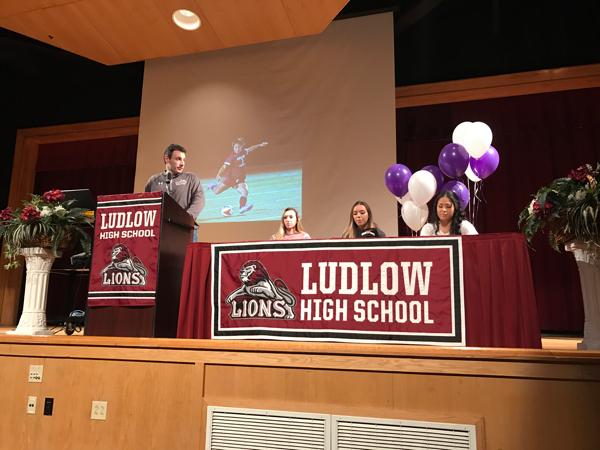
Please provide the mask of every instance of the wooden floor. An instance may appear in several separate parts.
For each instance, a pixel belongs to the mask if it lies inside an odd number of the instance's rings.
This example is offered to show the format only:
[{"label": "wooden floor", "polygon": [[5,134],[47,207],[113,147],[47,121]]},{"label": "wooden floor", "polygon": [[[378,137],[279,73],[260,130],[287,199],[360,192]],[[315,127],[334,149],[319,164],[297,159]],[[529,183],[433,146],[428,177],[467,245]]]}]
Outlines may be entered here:
[{"label": "wooden floor", "polygon": [[[582,341],[582,337],[569,337],[547,336],[542,338],[542,348],[548,350],[578,350],[577,345]],[[54,335],[65,335],[63,327],[56,327],[51,329]],[[0,327],[0,334],[4,334],[8,331],[15,329],[11,327]],[[84,335],[84,329],[74,332],[74,335]]]}]

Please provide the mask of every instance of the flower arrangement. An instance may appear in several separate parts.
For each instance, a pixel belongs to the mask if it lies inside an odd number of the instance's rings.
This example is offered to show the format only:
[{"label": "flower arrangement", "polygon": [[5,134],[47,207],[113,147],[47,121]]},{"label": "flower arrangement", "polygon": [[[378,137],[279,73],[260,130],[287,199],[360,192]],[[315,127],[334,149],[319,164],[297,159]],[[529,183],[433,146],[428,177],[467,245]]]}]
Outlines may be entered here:
[{"label": "flower arrangement", "polygon": [[580,241],[590,246],[600,247],[600,230],[598,222],[600,185],[600,163],[597,163],[595,168],[590,164],[585,164],[570,172],[568,176],[556,179],[547,186],[540,188],[529,205],[519,214],[519,225],[529,243],[538,232],[547,230],[550,245],[558,251],[567,243],[573,241]]},{"label": "flower arrangement", "polygon": [[23,201],[23,207],[15,210],[8,208],[0,211],[0,237],[4,239],[6,257],[8,262],[4,267],[8,269],[19,266],[17,258],[22,248],[29,247],[43,247],[50,248],[56,253],[59,248],[65,248],[77,235],[85,253],[91,251],[91,239],[84,229],[91,226],[94,220],[93,212],[82,208],[73,207],[74,200],[65,200],[65,195],[61,190],[53,189],[41,195],[31,194],[31,200]]}]

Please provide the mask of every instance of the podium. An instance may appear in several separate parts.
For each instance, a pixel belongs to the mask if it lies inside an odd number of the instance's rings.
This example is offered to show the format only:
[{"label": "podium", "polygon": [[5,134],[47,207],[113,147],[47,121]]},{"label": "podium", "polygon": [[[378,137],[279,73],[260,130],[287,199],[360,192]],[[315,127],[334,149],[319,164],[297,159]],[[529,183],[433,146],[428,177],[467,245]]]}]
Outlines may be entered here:
[{"label": "podium", "polygon": [[98,196],[87,306],[85,335],[100,336],[155,337],[176,337],[180,296],[180,291],[186,247],[191,241],[195,221],[169,195],[159,192]]}]

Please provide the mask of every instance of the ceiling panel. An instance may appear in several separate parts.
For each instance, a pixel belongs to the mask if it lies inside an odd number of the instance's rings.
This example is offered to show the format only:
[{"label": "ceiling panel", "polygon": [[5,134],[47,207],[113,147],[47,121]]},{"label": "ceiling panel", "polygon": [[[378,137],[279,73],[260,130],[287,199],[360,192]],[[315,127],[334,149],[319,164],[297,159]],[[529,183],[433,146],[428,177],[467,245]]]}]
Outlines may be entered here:
[{"label": "ceiling panel", "polygon": [[216,2],[208,0],[196,0],[205,17],[208,17],[213,28],[225,46],[229,47],[267,41],[294,37],[294,33],[285,9],[280,0],[230,0],[223,2]]},{"label": "ceiling panel", "polygon": [[2,0],[0,3],[0,17],[7,17],[13,15],[54,6],[73,2],[73,0],[21,0],[17,1],[9,0]]},{"label": "ceiling panel", "polygon": [[[74,1],[56,0],[3,0],[0,4],[0,26],[102,63],[110,65],[251,44],[319,33],[323,31],[349,0],[78,0]],[[199,30],[185,31],[175,26],[171,20],[172,11],[179,8],[189,9],[198,13],[203,23]]]},{"label": "ceiling panel", "polygon": [[93,22],[82,13],[80,5],[71,3],[52,7],[39,9],[0,19],[0,25],[11,30],[52,45],[106,64],[119,60],[119,55],[113,47],[109,45],[101,32],[97,30]]}]

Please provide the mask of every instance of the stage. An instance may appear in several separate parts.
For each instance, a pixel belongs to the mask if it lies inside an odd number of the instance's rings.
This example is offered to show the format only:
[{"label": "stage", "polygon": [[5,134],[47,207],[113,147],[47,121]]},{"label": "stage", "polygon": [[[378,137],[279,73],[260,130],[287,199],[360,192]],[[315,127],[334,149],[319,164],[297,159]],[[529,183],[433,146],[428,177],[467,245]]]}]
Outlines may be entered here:
[{"label": "stage", "polygon": [[[582,342],[583,338],[581,337],[565,337],[553,335],[542,335],[541,341],[543,350],[570,350],[577,351],[577,345]],[[60,326],[49,327],[55,336],[65,336],[64,327]],[[8,332],[6,331],[14,330],[14,327],[0,327],[0,337]],[[74,332],[72,336],[81,336],[85,335],[85,329],[81,329]]]},{"label": "stage", "polygon": [[[270,415],[285,412],[398,421],[420,421],[468,426],[476,431],[476,449],[491,448],[540,450],[573,448],[590,450],[600,448],[597,426],[600,420],[600,351],[575,351],[577,339],[545,338],[542,349],[482,348],[379,344],[98,337],[80,335],[35,337],[0,334],[0,376],[4,382],[0,391],[2,448],[34,449],[105,448],[204,449],[207,435],[216,432],[206,424],[212,407],[247,408]],[[91,403],[95,400],[107,402],[107,420],[90,420]],[[44,365],[42,383],[28,383],[28,370],[30,365]],[[28,396],[37,396],[37,412],[31,415],[26,413]],[[54,398],[52,417],[42,415],[45,398]]]},{"label": "stage", "polygon": [[[14,336],[0,329],[0,378],[4,381],[0,394],[4,407],[0,415],[1,448],[176,449],[272,449],[337,448],[338,443],[351,441],[356,449],[406,448],[503,449],[599,449],[597,426],[600,420],[600,351],[576,350],[581,338],[541,337],[526,245],[521,234],[509,233],[444,239],[387,239],[374,242],[341,240],[288,243],[189,244],[183,266],[181,295],[158,295],[153,305],[122,304],[108,296],[87,309],[86,329],[67,337],[61,327],[53,327],[51,336]],[[237,340],[217,323],[235,330],[250,327],[251,318],[261,332],[281,328],[303,314],[304,295],[290,303],[289,317],[239,317],[229,306],[247,267],[269,267],[274,280],[264,277],[284,295],[311,292],[307,268],[324,261],[332,267],[389,267],[393,276],[380,269],[378,277],[354,276],[375,293],[378,284],[385,295],[368,297],[401,299],[415,295],[406,281],[401,292],[392,292],[393,280],[399,279],[403,261],[436,267],[431,273],[431,292],[420,294],[431,306],[432,318],[458,333],[445,339],[443,333],[413,345],[385,342],[388,336],[404,329],[403,340],[419,333],[402,323],[387,324],[384,320],[362,331],[373,333],[371,342],[347,333],[360,329],[360,323],[330,324],[326,335],[320,327],[289,330],[269,338],[245,335]],[[120,337],[140,332],[139,323],[146,324],[143,331],[158,337],[157,310],[168,307],[172,312],[164,329],[178,338]],[[106,419],[90,418],[99,409],[92,402],[105,402]],[[43,366],[40,382],[30,382],[31,366]],[[444,309],[434,315],[436,304],[449,305]],[[353,290],[340,282],[339,290]],[[241,295],[240,305],[250,297]]]}]

